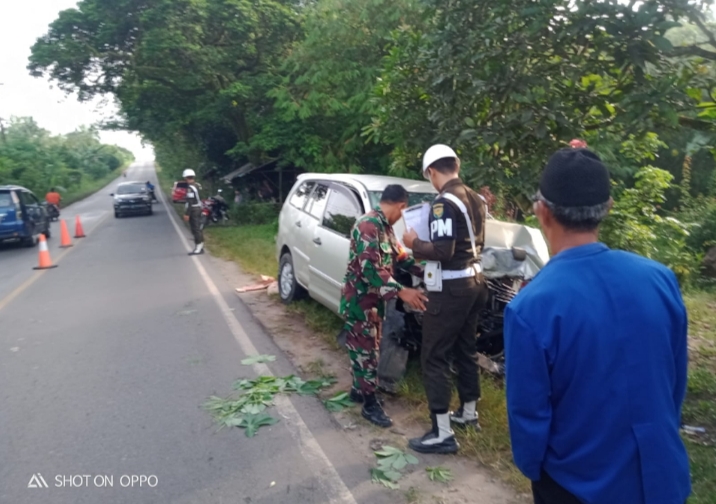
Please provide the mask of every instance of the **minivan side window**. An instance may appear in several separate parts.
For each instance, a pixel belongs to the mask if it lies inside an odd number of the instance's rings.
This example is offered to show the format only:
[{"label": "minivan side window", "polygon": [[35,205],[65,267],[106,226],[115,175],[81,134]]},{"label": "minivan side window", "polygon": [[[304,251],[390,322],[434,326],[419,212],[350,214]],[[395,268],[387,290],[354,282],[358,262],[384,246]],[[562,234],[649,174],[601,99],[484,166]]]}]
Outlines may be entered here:
[{"label": "minivan side window", "polygon": [[307,199],[312,190],[316,183],[312,181],[306,181],[301,184],[291,196],[288,202],[297,209],[302,210]]},{"label": "minivan side window", "polygon": [[313,217],[319,220],[321,219],[327,202],[328,186],[323,183],[318,183],[311,194],[304,210]]},{"label": "minivan side window", "polygon": [[348,189],[334,186],[329,196],[322,223],[323,226],[336,232],[346,237],[348,237],[357,219],[361,214],[360,206],[354,195]]}]

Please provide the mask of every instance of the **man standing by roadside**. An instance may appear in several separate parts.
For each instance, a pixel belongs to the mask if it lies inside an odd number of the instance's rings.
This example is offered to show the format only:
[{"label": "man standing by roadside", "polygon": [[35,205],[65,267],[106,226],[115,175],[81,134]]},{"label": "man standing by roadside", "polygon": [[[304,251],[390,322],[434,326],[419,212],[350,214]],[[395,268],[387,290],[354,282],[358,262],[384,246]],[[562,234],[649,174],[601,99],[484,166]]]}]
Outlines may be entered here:
[{"label": "man standing by roadside", "polygon": [[[424,315],[421,357],[424,382],[432,420],[432,429],[422,437],[409,440],[409,445],[413,450],[423,453],[456,453],[459,447],[451,427],[451,421],[458,426],[479,429],[476,405],[480,392],[477,362],[476,337],[479,313],[484,307],[488,294],[487,286],[482,276],[479,261],[484,239],[484,229],[487,207],[481,197],[465,185],[459,177],[460,163],[456,153],[447,145],[433,145],[423,156],[423,174],[441,194],[433,201],[430,218],[430,241],[420,240],[414,230],[406,233],[403,240],[417,258],[428,260],[425,267],[425,280],[429,293],[428,309]],[[457,412],[449,413],[452,383],[448,357],[452,353],[458,374],[457,385],[461,406]]]},{"label": "man standing by roadside", "polygon": [[344,317],[347,334],[346,344],[352,365],[353,383],[351,399],[356,402],[363,402],[362,416],[376,425],[386,428],[392,425],[391,419],[386,415],[376,397],[378,356],[381,322],[385,315],[386,301],[396,297],[418,309],[425,310],[425,297],[419,290],[403,286],[393,278],[394,268],[398,268],[417,276],[422,276],[422,269],[400,244],[394,234],[392,226],[402,217],[402,211],[408,205],[408,194],[404,187],[397,185],[388,185],[383,192],[379,206],[358,219],[352,229],[349,260],[342,295],[340,311]]},{"label": "man standing by roadside", "polygon": [[513,453],[516,465],[532,481],[535,504],[616,504],[684,504],[690,492],[688,456],[679,435],[681,406],[685,395],[687,368],[687,316],[675,276],[670,270],[654,261],[622,251],[613,251],[598,242],[598,227],[611,208],[609,173],[597,155],[587,149],[571,148],[554,153],[543,172],[534,208],[554,258],[507,307],[505,329],[507,402]]},{"label": "man standing by roadside", "polygon": [[188,185],[187,189],[184,220],[189,222],[195,243],[195,247],[193,251],[189,252],[189,255],[198,255],[204,253],[204,246],[203,231],[201,226],[202,208],[202,203],[199,192],[198,186],[195,182],[195,172],[191,169],[185,169],[182,174]]}]

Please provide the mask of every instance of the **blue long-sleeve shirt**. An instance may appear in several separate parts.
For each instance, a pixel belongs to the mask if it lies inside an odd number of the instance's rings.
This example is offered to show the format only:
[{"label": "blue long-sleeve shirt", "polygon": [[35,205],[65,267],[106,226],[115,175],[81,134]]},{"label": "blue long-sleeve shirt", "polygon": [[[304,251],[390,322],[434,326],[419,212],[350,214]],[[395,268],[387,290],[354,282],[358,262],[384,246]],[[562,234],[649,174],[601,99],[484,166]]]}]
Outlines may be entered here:
[{"label": "blue long-sleeve shirt", "polygon": [[690,492],[689,460],[679,433],[681,408],[686,388],[687,366],[687,316],[676,278],[670,270],[655,262],[633,254],[608,249],[604,244],[596,243],[565,250],[554,257],[537,276],[506,308],[505,325],[507,406],[514,459],[520,470],[533,481],[539,480],[542,469],[566,489],[588,504],[684,504]]}]

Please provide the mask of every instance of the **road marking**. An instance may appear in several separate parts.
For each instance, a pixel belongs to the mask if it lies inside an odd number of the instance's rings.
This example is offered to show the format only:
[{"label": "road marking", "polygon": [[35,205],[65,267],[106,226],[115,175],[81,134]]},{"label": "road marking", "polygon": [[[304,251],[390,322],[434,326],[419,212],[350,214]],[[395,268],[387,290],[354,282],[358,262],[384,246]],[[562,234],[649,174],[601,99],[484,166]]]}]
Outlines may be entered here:
[{"label": "road marking", "polygon": [[[302,456],[316,476],[318,484],[327,496],[330,504],[357,504],[355,499],[326,455],[304,421],[287,396],[277,395],[275,399],[275,404],[279,414],[283,417],[290,434],[297,443]],[[194,264],[219,308],[229,328],[242,351],[246,355],[258,355],[258,351],[230,308],[213,281],[208,274],[197,256],[190,256]],[[159,189],[158,195],[183,245],[189,250],[190,244],[178,224],[178,218],[166,202],[163,192]],[[275,376],[263,362],[252,365],[253,370],[259,375]]]},{"label": "road marking", "polygon": [[[47,271],[45,270],[35,271],[34,274],[0,301],[0,311],[19,295],[33,284]],[[81,241],[76,241],[73,247],[66,249],[53,259],[53,264],[57,264],[68,254],[77,248]],[[110,213],[107,213],[104,217],[99,219],[91,228],[88,232],[94,231],[96,229],[106,220]]]}]

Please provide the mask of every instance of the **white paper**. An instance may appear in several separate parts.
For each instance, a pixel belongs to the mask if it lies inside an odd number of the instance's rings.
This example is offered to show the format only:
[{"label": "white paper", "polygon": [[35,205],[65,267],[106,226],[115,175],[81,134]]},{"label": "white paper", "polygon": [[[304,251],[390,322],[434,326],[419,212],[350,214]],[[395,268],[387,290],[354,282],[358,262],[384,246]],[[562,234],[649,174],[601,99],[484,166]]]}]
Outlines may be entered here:
[{"label": "white paper", "polygon": [[424,241],[430,241],[429,219],[430,215],[431,207],[430,203],[422,203],[403,210],[403,217],[405,224],[407,230],[414,229],[417,233],[419,238]]}]

